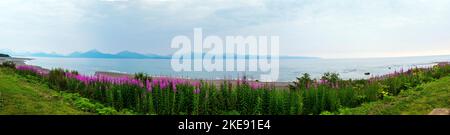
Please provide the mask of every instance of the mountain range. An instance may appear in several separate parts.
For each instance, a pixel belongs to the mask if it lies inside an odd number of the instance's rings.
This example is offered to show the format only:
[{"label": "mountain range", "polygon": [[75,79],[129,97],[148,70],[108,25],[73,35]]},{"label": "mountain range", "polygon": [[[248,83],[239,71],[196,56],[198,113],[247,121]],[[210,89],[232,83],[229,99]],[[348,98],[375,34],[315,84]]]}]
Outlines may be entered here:
[{"label": "mountain range", "polygon": [[170,59],[171,57],[169,56],[153,54],[142,54],[134,52],[128,51],[123,51],[118,53],[112,54],[108,53],[104,53],[94,49],[95,50],[91,50],[84,52],[74,52],[67,55],[60,54],[52,52],[53,53],[48,53],[40,52],[36,53],[24,52],[15,52],[8,50],[0,50],[0,54],[1,53],[9,54],[15,56],[19,56],[44,57],[49,57],[70,58],[109,58],[138,59]]},{"label": "mountain range", "polygon": [[[71,58],[113,58],[134,59],[171,59],[171,56],[169,55],[146,54],[136,53],[138,52],[124,51],[113,54],[108,53],[104,53],[94,49],[95,50],[91,50],[84,52],[74,52],[67,55],[64,55],[52,52],[53,53],[43,53],[45,52],[31,53],[28,52],[24,53],[18,53],[8,50],[0,50],[0,53],[4,53],[9,54],[15,56],[22,56],[43,57],[50,57]],[[282,59],[315,59],[318,57],[314,57],[292,56],[278,56]],[[247,55],[245,57],[247,58],[251,55]],[[202,56],[203,56],[207,53],[203,53]],[[190,54],[194,56],[194,53]],[[223,57],[226,58],[226,56]]]},{"label": "mountain range", "polygon": [[83,52],[75,52],[63,57],[78,58],[120,58],[139,59],[167,59],[172,58],[169,56],[160,55],[152,54],[142,54],[134,52],[128,51],[124,51],[114,54],[104,53],[97,50],[89,50],[91,51]]}]

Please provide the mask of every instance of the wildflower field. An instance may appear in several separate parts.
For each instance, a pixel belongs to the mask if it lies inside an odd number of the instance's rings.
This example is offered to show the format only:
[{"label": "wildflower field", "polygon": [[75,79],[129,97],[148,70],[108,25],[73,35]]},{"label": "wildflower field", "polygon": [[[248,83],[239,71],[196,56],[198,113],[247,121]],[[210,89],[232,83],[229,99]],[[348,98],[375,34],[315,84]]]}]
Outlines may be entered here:
[{"label": "wildflower field", "polygon": [[392,97],[403,91],[417,86],[450,75],[450,64],[439,64],[429,68],[414,68],[368,79],[354,80],[341,80],[338,74],[332,73],[325,73],[320,79],[313,79],[307,74],[303,74],[287,88],[280,88],[267,83],[249,81],[244,78],[239,80],[228,81],[218,84],[208,80],[202,81],[165,77],[153,77],[143,74],[137,74],[133,77],[115,77],[104,75],[87,76],[74,71],[59,69],[47,70],[28,65],[16,66],[14,72],[22,76],[31,76],[45,82],[52,89],[78,94],[82,97],[95,101],[119,111],[124,110],[132,110],[135,114],[152,115],[294,115],[323,114],[339,112],[341,109],[357,107],[364,103]]}]

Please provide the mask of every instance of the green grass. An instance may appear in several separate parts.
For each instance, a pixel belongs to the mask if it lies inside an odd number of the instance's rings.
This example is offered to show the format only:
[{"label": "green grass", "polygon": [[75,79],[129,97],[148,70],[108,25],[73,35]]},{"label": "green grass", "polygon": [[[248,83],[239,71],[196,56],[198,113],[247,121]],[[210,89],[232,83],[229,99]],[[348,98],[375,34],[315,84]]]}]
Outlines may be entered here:
[{"label": "green grass", "polygon": [[423,84],[415,88],[409,90],[403,91],[397,96],[393,97],[388,97],[382,100],[368,103],[364,104],[360,107],[348,109],[341,110],[341,114],[350,115],[408,115],[425,115],[429,113],[436,108],[450,108],[450,76],[445,77],[429,83]]},{"label": "green grass", "polygon": [[44,84],[33,79],[25,78],[18,75],[12,70],[7,68],[0,68],[0,115],[82,115],[91,114],[91,113],[83,111],[75,106],[72,102],[64,99],[63,94],[56,91],[49,89],[47,85]]}]

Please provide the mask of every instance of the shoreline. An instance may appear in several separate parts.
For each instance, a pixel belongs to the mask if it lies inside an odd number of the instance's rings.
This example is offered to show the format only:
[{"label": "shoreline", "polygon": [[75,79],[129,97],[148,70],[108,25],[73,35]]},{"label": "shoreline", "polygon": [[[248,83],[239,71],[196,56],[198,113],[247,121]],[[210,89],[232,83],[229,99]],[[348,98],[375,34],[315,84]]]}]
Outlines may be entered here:
[{"label": "shoreline", "polygon": [[[24,62],[28,60],[34,60],[31,58],[17,58],[13,57],[9,58],[3,57],[4,58],[0,58],[0,63],[2,63],[6,61],[12,61],[18,65],[26,65],[35,67],[41,69],[41,70],[50,71],[50,69],[47,69],[40,66],[27,64]],[[191,81],[204,81],[213,83],[217,85],[220,84],[222,84],[227,81],[228,83],[229,81],[232,85],[236,85],[237,84],[237,80],[229,79],[217,79],[211,80],[199,79],[179,78],[182,79],[183,79]],[[128,73],[122,73],[106,71],[95,71],[95,74],[93,75],[105,75],[113,77],[124,77],[122,76],[130,77],[134,77],[134,74]],[[278,88],[288,88],[289,84],[293,83],[291,82],[258,82],[264,84]],[[150,76],[153,77],[163,77],[178,78],[180,77],[160,76]],[[249,82],[256,82],[258,81],[248,80],[246,81]]]},{"label": "shoreline", "polygon": [[28,60],[34,60],[31,58],[26,58],[10,57],[0,57],[0,63],[6,62],[7,61],[11,61],[15,63],[17,65],[26,65],[25,61]]},{"label": "shoreline", "polygon": [[[39,68],[43,70],[50,71],[50,69],[48,69],[35,65],[26,64],[25,61],[30,60],[34,60],[31,58],[27,58],[7,57],[0,57],[0,63],[7,61],[12,61],[18,65],[27,65]],[[178,77],[162,76],[151,76],[154,77],[163,77],[178,78],[186,80],[199,81],[203,81],[210,82],[216,84],[221,84],[227,81],[236,86],[237,80],[233,79],[214,79],[210,80],[200,79],[195,79]],[[123,76],[130,77],[134,77],[134,74],[130,73],[125,73],[106,71],[95,71],[94,75],[105,75],[113,77],[125,77]],[[289,84],[292,84],[292,82],[286,82],[279,81],[275,82],[258,82],[264,84],[278,88],[288,88]],[[424,64],[427,65],[433,65],[450,64],[450,62],[446,61],[443,61],[439,62],[431,62]],[[250,80],[246,80],[249,82],[256,82],[258,81]]]},{"label": "shoreline", "polygon": [[[237,84],[237,80],[229,79],[218,79],[210,80],[198,79],[180,78],[180,79],[196,81],[204,81],[213,83],[217,85],[219,84],[223,84],[225,82],[229,82],[233,85],[235,85]],[[134,74],[126,73],[122,73],[103,71],[96,71],[94,75],[103,75],[115,77],[124,77],[122,76],[130,77],[134,77]],[[258,82],[264,84],[278,88],[288,88],[289,84],[292,84],[292,82]],[[179,77],[161,76],[150,76],[153,77],[164,77],[177,78]],[[256,82],[258,81],[248,80],[246,81],[249,82]]]}]

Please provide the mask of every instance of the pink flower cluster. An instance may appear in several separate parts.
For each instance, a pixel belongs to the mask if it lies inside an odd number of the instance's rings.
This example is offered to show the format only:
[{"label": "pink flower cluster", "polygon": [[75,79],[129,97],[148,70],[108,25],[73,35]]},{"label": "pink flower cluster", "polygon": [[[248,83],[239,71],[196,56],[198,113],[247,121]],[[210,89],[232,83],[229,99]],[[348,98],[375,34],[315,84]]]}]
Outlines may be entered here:
[{"label": "pink flower cluster", "polygon": [[40,75],[45,76],[49,74],[49,71],[38,67],[27,65],[21,65],[16,67],[17,70],[26,71],[31,71]]},{"label": "pink flower cluster", "polygon": [[[179,85],[188,85],[193,86],[194,90],[193,91],[194,94],[199,94],[201,91],[201,81],[183,79],[181,78],[159,77],[155,77],[142,81],[129,76],[114,77],[102,74],[98,74],[93,76],[77,74],[70,72],[65,72],[64,74],[66,78],[70,79],[74,79],[79,81],[86,85],[89,85],[97,83],[106,83],[116,85],[131,85],[138,86],[142,88],[145,88],[148,92],[152,92],[155,88],[164,89],[170,88],[176,93]],[[35,66],[24,65],[22,66],[17,66],[16,69],[23,71],[30,71],[46,77],[49,73],[49,71]],[[258,89],[263,87],[263,84],[255,82],[249,84],[252,89]],[[247,84],[247,80],[237,80],[241,83]]]},{"label": "pink flower cluster", "polygon": [[255,90],[258,89],[259,89],[263,87],[263,84],[261,83],[255,82],[251,82],[250,85],[251,89]]},{"label": "pink flower cluster", "polygon": [[161,77],[153,77],[151,81],[147,80],[146,81],[147,89],[148,91],[152,91],[152,86],[159,86],[160,90],[161,89],[171,88],[175,93],[177,90],[177,85],[182,84],[188,84],[188,81],[184,79],[177,78]]},{"label": "pink flower cluster", "polygon": [[313,79],[311,83],[311,81],[307,81],[303,84],[303,83],[299,85],[305,85],[303,86],[307,89],[308,89],[312,88],[317,89],[319,86],[324,85],[328,86],[334,89],[339,89],[340,87],[340,86],[339,82],[330,82],[329,80],[323,79],[319,79],[321,80],[314,79],[314,81]]},{"label": "pink flower cluster", "polygon": [[75,79],[82,82],[87,85],[93,83],[99,82],[104,83],[108,83],[116,85],[133,85],[138,86],[142,88],[145,88],[148,92],[152,92],[155,87],[157,87],[162,90],[168,88],[172,89],[175,92],[177,92],[177,86],[180,84],[189,84],[189,82],[193,86],[198,89],[200,88],[200,82],[196,81],[187,81],[189,80],[177,78],[161,77],[154,77],[150,80],[148,79],[143,82],[137,79],[131,77],[125,76],[117,77],[113,77],[105,75],[85,76],[86,75],[73,74],[69,72],[68,72],[64,74],[67,76],[65,77]]},{"label": "pink flower cluster", "polygon": [[[397,71],[392,72],[394,73],[390,73],[385,75],[379,76],[375,76],[368,79],[369,83],[372,83],[376,81],[381,80],[388,78],[397,77],[401,75],[409,75],[413,73],[414,68],[411,68],[406,71],[403,70],[403,67],[399,72]],[[431,68],[421,68],[424,70],[431,70]]]},{"label": "pink flower cluster", "polygon": [[87,85],[93,83],[99,82],[104,83],[109,83],[117,85],[124,85],[126,84],[131,85],[135,85],[140,87],[144,87],[143,83],[137,79],[132,78],[124,76],[122,77],[114,77],[103,75],[89,76],[77,74],[73,74],[69,72],[66,72],[65,74],[67,78],[75,79],[82,82]]},{"label": "pink flower cluster", "polygon": [[147,78],[146,83],[146,88],[148,92],[152,92],[153,88],[152,87],[152,83],[150,83],[150,82]]}]

